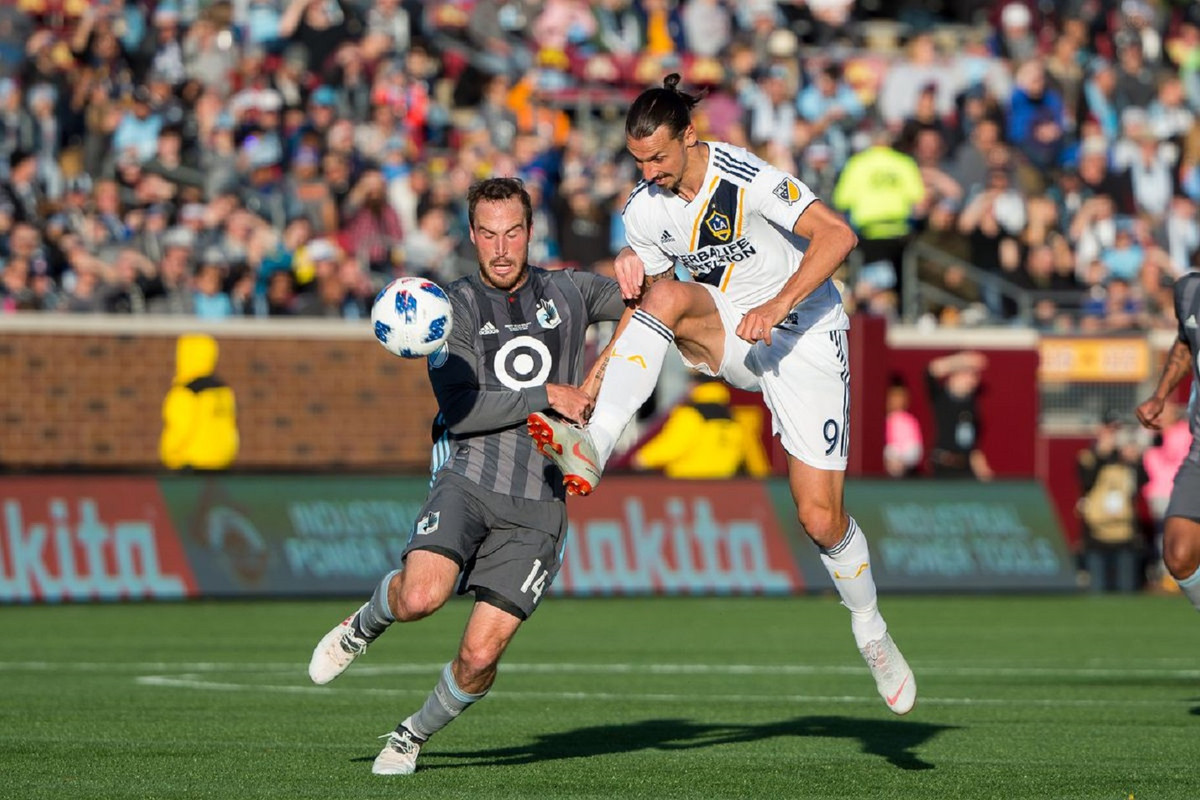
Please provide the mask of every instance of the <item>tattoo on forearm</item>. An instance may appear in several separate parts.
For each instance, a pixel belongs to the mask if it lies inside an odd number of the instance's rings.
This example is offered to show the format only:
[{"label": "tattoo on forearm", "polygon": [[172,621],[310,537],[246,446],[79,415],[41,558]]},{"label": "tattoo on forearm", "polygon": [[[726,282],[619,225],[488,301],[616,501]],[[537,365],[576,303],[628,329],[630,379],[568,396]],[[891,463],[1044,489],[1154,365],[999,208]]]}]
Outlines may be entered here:
[{"label": "tattoo on forearm", "polygon": [[1177,342],[1169,352],[1164,366],[1161,384],[1168,391],[1172,391],[1190,371],[1192,358],[1190,349],[1185,343]]},{"label": "tattoo on forearm", "polygon": [[588,388],[594,387],[598,392],[599,387],[604,379],[605,374],[611,355],[611,350],[604,355],[588,381]]}]

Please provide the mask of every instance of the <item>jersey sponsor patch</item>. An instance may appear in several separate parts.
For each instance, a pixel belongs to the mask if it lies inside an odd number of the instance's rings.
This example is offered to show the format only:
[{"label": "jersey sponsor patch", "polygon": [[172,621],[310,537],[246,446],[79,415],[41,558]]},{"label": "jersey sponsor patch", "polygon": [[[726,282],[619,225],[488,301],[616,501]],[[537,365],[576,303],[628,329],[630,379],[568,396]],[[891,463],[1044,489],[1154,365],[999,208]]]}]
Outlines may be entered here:
[{"label": "jersey sponsor patch", "polygon": [[552,368],[552,356],[546,345],[539,339],[526,335],[517,337],[505,343],[495,354],[492,365],[494,374],[503,385],[515,391],[544,384]]},{"label": "jersey sponsor patch", "polygon": [[790,178],[786,178],[774,189],[773,194],[783,201],[790,205],[798,201],[800,197],[800,190]]},{"label": "jersey sponsor patch", "polygon": [[428,365],[429,369],[437,369],[441,367],[447,362],[449,353],[448,345],[444,344],[428,356]]},{"label": "jersey sponsor patch", "polygon": [[415,530],[416,535],[426,535],[434,532],[438,529],[440,522],[440,511],[431,511],[424,517],[417,522]]}]

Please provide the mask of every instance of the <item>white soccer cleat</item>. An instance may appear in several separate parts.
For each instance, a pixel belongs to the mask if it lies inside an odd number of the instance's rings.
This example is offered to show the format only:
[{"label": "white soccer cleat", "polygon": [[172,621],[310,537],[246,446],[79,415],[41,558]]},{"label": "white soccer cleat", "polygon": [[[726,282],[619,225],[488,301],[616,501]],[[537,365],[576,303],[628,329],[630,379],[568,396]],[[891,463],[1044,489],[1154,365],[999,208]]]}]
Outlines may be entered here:
[{"label": "white soccer cleat", "polygon": [[585,428],[570,422],[539,413],[532,413],[527,418],[528,432],[537,445],[539,451],[557,465],[564,474],[564,483],[569,494],[584,496],[590,494],[599,482],[603,469],[595,446]]},{"label": "white soccer cleat", "polygon": [[327,684],[342,673],[358,656],[366,650],[370,642],[356,635],[352,619],[366,607],[365,603],[356,613],[347,618],[326,634],[315,647],[309,665],[309,674],[312,681],[320,685]]},{"label": "white soccer cleat", "polygon": [[406,728],[402,726],[398,729],[380,737],[388,740],[382,750],[373,763],[372,772],[379,775],[403,775],[412,774],[416,768],[416,762],[423,740],[419,739]]},{"label": "white soccer cleat", "polygon": [[907,714],[914,706],[916,701],[916,682],[912,671],[889,634],[885,633],[883,637],[868,643],[861,652],[876,682],[878,691],[891,711],[899,715]]}]

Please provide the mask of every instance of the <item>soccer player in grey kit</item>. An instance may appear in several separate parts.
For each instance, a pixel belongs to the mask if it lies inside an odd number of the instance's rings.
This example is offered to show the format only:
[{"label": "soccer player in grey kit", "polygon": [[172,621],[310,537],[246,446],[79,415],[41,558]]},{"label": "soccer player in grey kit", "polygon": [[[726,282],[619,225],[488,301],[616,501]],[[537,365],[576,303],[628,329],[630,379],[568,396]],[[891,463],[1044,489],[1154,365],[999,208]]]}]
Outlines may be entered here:
[{"label": "soccer player in grey kit", "polygon": [[455,593],[474,592],[475,602],[457,653],[422,706],[392,730],[372,769],[375,774],[411,774],[423,743],[486,694],[495,679],[498,662],[523,621],[533,613],[558,572],[567,524],[562,472],[545,460],[524,431],[527,415],[548,409],[569,420],[584,421],[592,406],[597,375],[590,375],[582,390],[585,331],[591,323],[617,320],[625,309],[617,282],[587,272],[544,270],[527,264],[532,218],[531,198],[519,180],[495,177],[472,186],[468,197],[470,236],[478,251],[479,271],[447,286],[455,324],[446,346],[428,358],[429,376],[449,438],[448,459],[436,470],[431,488],[402,557],[403,567],[384,576],[369,601],[324,636],[313,651],[308,673],[315,683],[325,684],[337,677],[393,622],[412,622],[434,613]]},{"label": "soccer player in grey kit", "polygon": [[1163,536],[1163,560],[1169,572],[1195,608],[1200,609],[1200,403],[1197,399],[1200,388],[1200,338],[1197,333],[1200,316],[1200,273],[1192,272],[1179,277],[1174,286],[1174,305],[1178,327],[1178,336],[1167,355],[1159,381],[1153,395],[1137,407],[1136,415],[1143,426],[1156,430],[1161,428],[1161,415],[1166,401],[1186,375],[1192,375],[1192,387],[1188,413],[1192,444],[1188,454],[1178,470],[1166,512]]}]

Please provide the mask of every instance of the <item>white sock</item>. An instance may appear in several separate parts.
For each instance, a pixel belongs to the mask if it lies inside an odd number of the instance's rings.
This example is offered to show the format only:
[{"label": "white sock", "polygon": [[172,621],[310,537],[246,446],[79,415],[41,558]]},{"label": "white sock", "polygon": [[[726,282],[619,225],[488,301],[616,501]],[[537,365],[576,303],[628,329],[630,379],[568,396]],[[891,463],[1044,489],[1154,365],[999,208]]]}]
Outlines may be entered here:
[{"label": "white sock", "polygon": [[1200,610],[1200,568],[1191,575],[1184,579],[1176,582],[1185,596],[1190,600],[1194,607]]},{"label": "white sock", "polygon": [[659,320],[643,310],[635,311],[629,324],[615,343],[588,428],[602,462],[607,460],[623,430],[652,392],[657,383],[667,350],[674,342],[673,332]]},{"label": "white sock", "polygon": [[870,559],[867,540],[854,519],[850,516],[847,530],[841,541],[830,549],[821,549],[820,557],[831,577],[844,605],[850,610],[852,630],[857,646],[861,649],[869,642],[881,638],[888,628],[877,608],[877,593],[870,567]]}]

